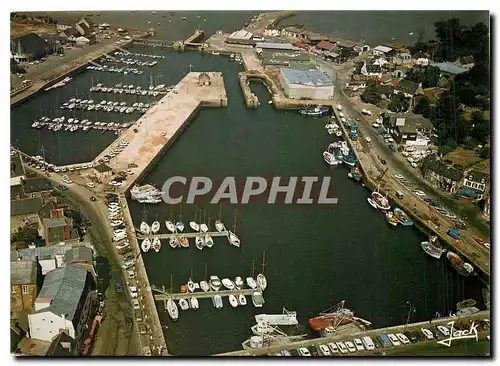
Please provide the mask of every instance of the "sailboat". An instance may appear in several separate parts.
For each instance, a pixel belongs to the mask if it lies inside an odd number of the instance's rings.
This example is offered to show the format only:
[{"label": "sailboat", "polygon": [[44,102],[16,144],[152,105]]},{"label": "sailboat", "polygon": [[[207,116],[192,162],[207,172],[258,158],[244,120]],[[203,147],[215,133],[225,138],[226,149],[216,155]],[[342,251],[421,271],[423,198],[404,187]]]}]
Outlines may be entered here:
[{"label": "sailboat", "polygon": [[194,292],[195,290],[194,282],[193,282],[191,278],[189,278],[187,285],[187,287],[190,292]]},{"label": "sailboat", "polygon": [[228,231],[228,239],[231,245],[238,247],[240,246],[240,242],[239,238],[235,235],[236,227],[236,211],[235,209],[234,223],[233,230],[234,232]]},{"label": "sailboat", "polygon": [[159,221],[154,221],[152,225],[151,226],[151,231],[154,235],[155,234],[159,231],[160,227],[160,225]]},{"label": "sailboat", "polygon": [[156,236],[153,239],[152,246],[155,252],[159,252],[161,248],[161,243],[160,239]]},{"label": "sailboat", "polygon": [[230,305],[234,308],[235,308],[239,305],[238,300],[235,295],[231,294],[229,295],[229,299]]},{"label": "sailboat", "polygon": [[173,321],[176,321],[178,318],[179,312],[178,314],[178,309],[176,304],[173,300],[169,299],[167,302],[167,310],[169,314]]},{"label": "sailboat", "polygon": [[147,238],[143,240],[141,244],[141,248],[143,251],[144,252],[148,252],[150,250],[151,246],[151,242],[149,238]]},{"label": "sailboat", "polygon": [[238,299],[239,304],[242,306],[243,306],[247,304],[246,298],[243,294],[239,294]]},{"label": "sailboat", "polygon": [[[208,226],[204,223],[203,222],[200,226],[200,230],[205,233],[208,232]],[[204,215],[204,221],[206,221],[206,215]],[[200,214],[200,221],[201,219],[201,212]]]},{"label": "sailboat", "polygon": [[243,287],[244,283],[241,277],[237,276],[234,281],[235,286],[237,289],[241,289]]},{"label": "sailboat", "polygon": [[254,260],[252,263],[252,277],[248,277],[246,278],[246,282],[249,287],[253,289],[255,289],[257,288],[257,284],[253,277],[254,275]]},{"label": "sailboat", "polygon": [[267,280],[265,276],[264,276],[265,258],[265,251],[264,251],[263,255],[262,272],[264,273],[258,274],[257,277],[257,284],[259,288],[263,291],[266,289],[267,285]]},{"label": "sailboat", "polygon": [[179,246],[179,242],[177,238],[173,236],[172,236],[169,241],[170,246],[173,248],[175,248]]},{"label": "sailboat", "polygon": [[196,310],[197,308],[198,310],[199,306],[198,299],[196,297],[192,297],[190,300],[190,304],[191,308]]},{"label": "sailboat", "polygon": [[175,233],[176,228],[175,228],[174,224],[170,221],[165,221],[166,226],[169,231],[173,233]]},{"label": "sailboat", "polygon": [[200,236],[196,236],[195,240],[195,244],[196,246],[199,250],[203,250],[204,245],[204,241],[202,237]]},{"label": "sailboat", "polygon": [[143,234],[148,235],[150,233],[150,229],[149,225],[145,222],[143,222],[145,221],[141,222],[140,226],[140,230]]},{"label": "sailboat", "polygon": [[261,292],[259,291],[255,291],[253,292],[252,293],[252,302],[255,307],[262,307],[264,303],[265,302]]},{"label": "sailboat", "polygon": [[225,278],[221,280],[222,284],[222,285],[228,289],[229,290],[233,290],[235,287],[234,283],[229,278]]},{"label": "sailboat", "polygon": [[225,231],[225,227],[221,220],[222,220],[221,216],[222,206],[220,203],[219,212],[219,220],[216,220],[215,223],[215,227],[218,232],[220,232]]},{"label": "sailboat", "polygon": [[181,202],[180,215],[180,221],[176,222],[175,227],[176,225],[176,229],[180,232],[182,232],[184,229],[184,223],[182,221],[182,204]]}]

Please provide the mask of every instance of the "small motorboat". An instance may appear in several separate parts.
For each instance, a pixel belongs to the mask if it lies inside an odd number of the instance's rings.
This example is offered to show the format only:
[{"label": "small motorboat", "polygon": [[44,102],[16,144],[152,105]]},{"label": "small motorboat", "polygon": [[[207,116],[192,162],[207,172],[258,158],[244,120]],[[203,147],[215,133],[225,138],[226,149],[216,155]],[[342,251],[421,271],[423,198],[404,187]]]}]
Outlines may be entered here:
[{"label": "small motorboat", "polygon": [[378,208],[385,211],[390,210],[391,206],[390,208],[389,202],[386,196],[383,195],[377,191],[373,191],[371,195],[371,197],[373,201],[377,207]]},{"label": "small motorboat", "polygon": [[161,242],[159,238],[158,237],[154,237],[152,243],[152,248],[153,248],[155,252],[159,252],[161,248]]},{"label": "small motorboat", "polygon": [[185,311],[185,310],[189,309],[189,302],[185,299],[180,299],[179,301],[179,305],[181,309],[181,310]]},{"label": "small motorboat", "polygon": [[241,289],[243,287],[244,283],[241,277],[240,278],[239,276],[235,278],[234,282],[235,286],[237,289]]},{"label": "small motorboat", "polygon": [[200,287],[204,292],[208,292],[210,290],[210,286],[207,281],[202,280],[204,281],[200,281]]},{"label": "small motorboat", "polygon": [[259,288],[263,291],[266,289],[267,285],[267,281],[266,277],[262,274],[258,274],[256,280],[257,278],[257,284]]},{"label": "small motorboat", "polygon": [[165,221],[166,226],[169,231],[173,233],[175,232],[176,228],[172,222],[170,221]]},{"label": "small motorboat", "polygon": [[195,310],[198,309],[199,309],[199,305],[198,300],[196,297],[192,297],[190,300],[190,304],[191,308]]},{"label": "small motorboat", "polygon": [[195,290],[194,282],[193,282],[191,278],[189,278],[187,285],[188,289],[190,292],[194,292]]},{"label": "small motorboat", "polygon": [[189,242],[188,238],[184,237],[180,237],[179,240],[180,245],[183,247],[189,247]]},{"label": "small motorboat", "polygon": [[239,305],[243,306],[247,304],[246,298],[243,294],[239,294],[238,299]]},{"label": "small motorboat", "polygon": [[231,294],[230,296],[229,294],[229,299],[230,305],[234,308],[238,306],[239,305],[238,300],[235,295]]},{"label": "small motorboat", "polygon": [[222,298],[220,295],[216,295],[212,298],[214,306],[217,309],[221,309],[223,307],[223,303]]},{"label": "small motorboat", "polygon": [[222,285],[220,279],[219,280],[218,276],[210,276],[210,278],[209,282],[210,286],[214,291],[218,291]]},{"label": "small motorboat", "polygon": [[170,246],[173,248],[175,248],[179,246],[179,242],[177,238],[175,237],[171,237],[169,241]]},{"label": "small motorboat", "polygon": [[192,221],[189,224],[189,225],[193,231],[199,232],[200,231],[200,227],[199,226],[196,222]]},{"label": "small motorboat", "polygon": [[368,203],[373,207],[373,208],[378,209],[377,205],[375,203],[371,198],[367,198]]},{"label": "small motorboat", "polygon": [[144,252],[148,252],[150,250],[151,246],[151,242],[149,238],[147,238],[143,240],[141,244],[141,248],[143,251]]},{"label": "small motorboat", "polygon": [[145,221],[141,222],[140,226],[140,230],[143,234],[148,235],[150,233],[150,229],[149,225],[145,222],[143,222]]},{"label": "small motorboat", "polygon": [[262,307],[264,303],[264,299],[261,292],[257,291],[254,291],[252,294],[252,302],[255,307]]},{"label": "small motorboat", "polygon": [[151,231],[154,235],[155,234],[159,231],[160,227],[160,223],[157,221],[155,221],[151,226]]},{"label": "small motorboat", "polygon": [[229,290],[233,290],[235,287],[235,285],[233,281],[232,282],[229,278],[226,278],[222,279],[222,284]]},{"label": "small motorboat", "polygon": [[230,244],[235,245],[233,246],[239,247],[240,245],[240,241],[238,237],[233,233],[230,230],[228,233],[228,238],[230,242]]},{"label": "small motorboat", "polygon": [[332,166],[338,165],[338,161],[335,158],[333,154],[327,151],[324,151],[323,154],[324,161],[329,165]]},{"label": "small motorboat", "polygon": [[200,230],[205,233],[208,232],[208,226],[205,224],[201,224],[200,226]]},{"label": "small motorboat", "polygon": [[182,232],[184,229],[184,223],[182,222],[177,222],[175,225],[176,229],[180,232]]},{"label": "small motorboat", "polygon": [[254,289],[258,288],[257,287],[257,282],[251,277],[247,277],[246,280],[247,285],[251,288]]},{"label": "small motorboat", "polygon": [[392,213],[394,212],[388,211],[386,214],[386,219],[389,224],[395,227],[398,225],[399,221],[397,217]]},{"label": "small motorboat", "polygon": [[221,221],[217,220],[216,222],[215,220],[215,227],[218,232],[220,232],[225,231],[225,227],[223,223]]},{"label": "small motorboat", "polygon": [[197,236],[195,239],[195,244],[196,246],[199,250],[203,250],[204,245],[204,241],[202,237],[201,236]]},{"label": "small motorboat", "polygon": [[176,321],[178,318],[178,314],[179,316],[177,305],[173,300],[169,299],[167,302],[167,310],[169,314],[173,321]]},{"label": "small motorboat", "polygon": [[206,234],[204,238],[205,247],[206,246],[210,248],[214,245],[214,242],[212,238],[209,234]]}]

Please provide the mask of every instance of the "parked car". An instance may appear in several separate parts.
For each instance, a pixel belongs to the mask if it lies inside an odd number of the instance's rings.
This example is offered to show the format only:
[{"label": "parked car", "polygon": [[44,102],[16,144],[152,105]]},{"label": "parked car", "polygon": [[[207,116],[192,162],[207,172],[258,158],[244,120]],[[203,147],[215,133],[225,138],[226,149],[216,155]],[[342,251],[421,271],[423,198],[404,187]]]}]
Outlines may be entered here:
[{"label": "parked car", "polygon": [[331,356],[330,351],[327,345],[321,344],[323,345],[319,345],[319,349],[322,355],[325,356]]},{"label": "parked car", "polygon": [[357,339],[353,339],[354,344],[357,350],[359,351],[363,351],[364,349],[363,343],[362,343],[361,339],[355,338]]},{"label": "parked car", "polygon": [[400,346],[401,344],[398,338],[393,334],[387,334],[388,337],[390,341],[393,346]]},{"label": "parked car", "polygon": [[347,348],[343,342],[336,342],[336,344],[338,348],[340,351],[340,353],[344,354],[348,352]]},{"label": "parked car", "polygon": [[133,299],[133,302],[132,300],[134,310],[139,310],[140,308],[140,304],[138,300],[139,299]]},{"label": "parked car", "polygon": [[332,342],[330,343],[328,343],[328,347],[329,347],[332,353],[332,354],[339,353],[339,350],[336,344]]},{"label": "parked car", "polygon": [[302,347],[298,349],[298,352],[300,356],[311,356],[311,354],[307,348],[306,347]]},{"label": "parked car", "polygon": [[438,325],[437,327],[436,325],[436,328],[439,332],[445,336],[449,336],[450,332],[448,328],[442,325]]},{"label": "parked car", "polygon": [[409,339],[402,333],[397,333],[396,336],[400,341],[403,345],[406,345],[410,343]]},{"label": "parked car", "polygon": [[356,348],[353,343],[354,342],[349,341],[345,341],[347,342],[344,342],[346,347],[347,347],[348,351],[352,353],[356,352]]}]

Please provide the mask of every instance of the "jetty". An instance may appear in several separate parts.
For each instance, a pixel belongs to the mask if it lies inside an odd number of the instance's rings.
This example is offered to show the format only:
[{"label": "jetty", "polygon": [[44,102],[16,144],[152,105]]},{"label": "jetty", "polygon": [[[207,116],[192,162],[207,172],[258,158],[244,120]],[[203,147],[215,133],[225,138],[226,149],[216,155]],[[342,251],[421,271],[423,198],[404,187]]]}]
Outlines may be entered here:
[{"label": "jetty", "polygon": [[229,232],[227,231],[219,232],[215,231],[217,232],[205,232],[207,233],[201,232],[178,233],[162,234],[151,234],[147,235],[139,234],[137,236],[138,239],[152,238],[156,237],[159,239],[169,239],[173,237],[179,237],[194,238],[201,235],[208,235],[212,237],[229,237]]},{"label": "jetty", "polygon": [[169,293],[162,289],[153,286],[152,290],[159,293],[154,294],[154,299],[157,301],[178,300],[183,299],[188,299],[194,297],[198,299],[207,298],[211,298],[216,295],[220,295],[222,297],[227,297],[231,295],[240,296],[238,295],[242,294],[246,296],[251,296],[254,291],[258,291],[255,289],[247,288],[243,289],[225,290],[215,291],[211,290],[206,292],[202,291],[196,292],[174,293]]}]

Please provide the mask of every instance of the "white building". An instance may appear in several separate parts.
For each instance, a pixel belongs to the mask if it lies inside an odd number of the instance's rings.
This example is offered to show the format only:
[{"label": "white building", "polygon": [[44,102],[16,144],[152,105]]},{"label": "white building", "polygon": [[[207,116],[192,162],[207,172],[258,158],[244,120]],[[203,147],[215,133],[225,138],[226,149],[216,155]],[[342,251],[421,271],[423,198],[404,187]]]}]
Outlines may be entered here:
[{"label": "white building", "polygon": [[92,305],[96,297],[93,289],[95,286],[94,281],[90,273],[84,268],[72,265],[68,265],[48,272],[44,280],[43,286],[35,302],[33,312],[28,315],[30,334],[31,338],[49,342],[63,330],[79,344],[83,341],[83,332],[89,325],[91,319]]},{"label": "white building", "polygon": [[334,86],[330,79],[317,69],[305,70],[301,70],[286,68],[282,68],[280,71],[280,81],[284,89],[285,95],[290,98],[295,99],[307,98],[314,99],[329,99],[333,98]]},{"label": "white building", "polygon": [[243,29],[234,32],[227,37],[226,42],[226,43],[243,44],[249,44],[252,42],[253,34]]},{"label": "white building", "polygon": [[391,57],[392,57],[393,51],[393,49],[389,47],[380,45],[372,49],[372,52],[373,56],[381,56],[386,58],[387,59]]},{"label": "white building", "polygon": [[88,38],[81,36],[77,38],[76,39],[76,45],[79,46],[86,46],[90,44],[90,40]]}]

